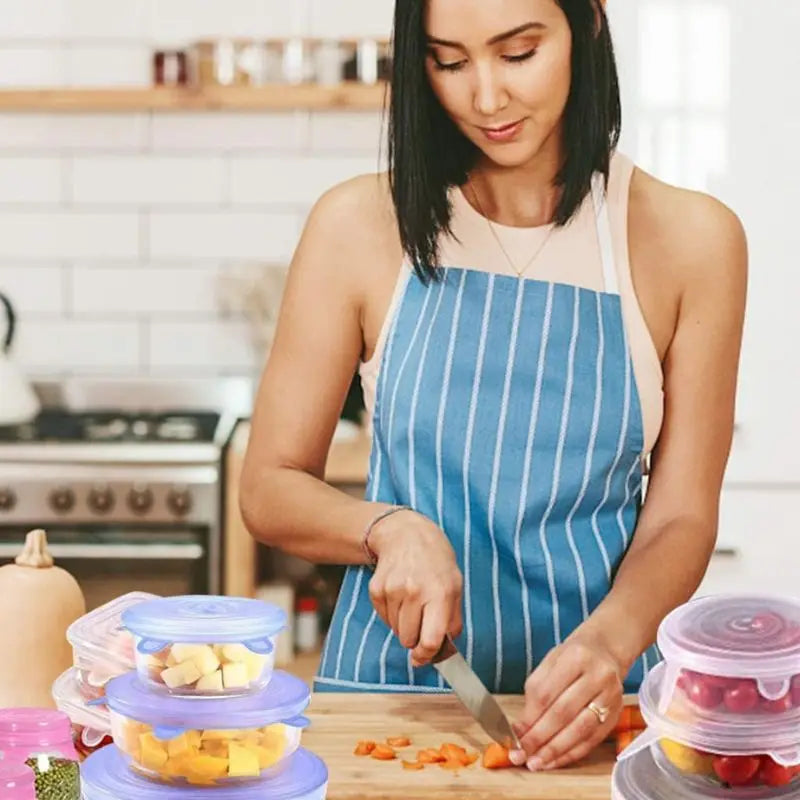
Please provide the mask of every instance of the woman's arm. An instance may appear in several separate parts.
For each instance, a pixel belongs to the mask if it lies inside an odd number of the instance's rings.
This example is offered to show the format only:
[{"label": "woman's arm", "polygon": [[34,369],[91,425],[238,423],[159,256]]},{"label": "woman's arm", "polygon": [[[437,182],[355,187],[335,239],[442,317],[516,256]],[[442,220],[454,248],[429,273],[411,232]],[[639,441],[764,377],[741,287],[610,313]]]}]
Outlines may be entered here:
[{"label": "woman's arm", "polygon": [[[612,589],[585,623],[545,658],[526,683],[526,705],[520,732],[530,768],[558,768],[584,757],[612,730],[622,705],[622,681],[639,655],[655,641],[659,624],[671,610],[690,599],[701,582],[715,545],[721,487],[731,443],[747,280],[747,245],[740,222],[730,211],[712,198],[658,184],[637,233],[663,251],[648,261],[674,275],[679,287],[677,321],[664,361],[665,419],[653,459],[646,500],[630,547],[617,572]],[[591,700],[612,712],[603,724],[586,707]]]},{"label": "woman's arm", "polygon": [[240,487],[240,507],[246,526],[257,540],[316,563],[366,563],[361,544],[362,530],[381,507],[354,498],[326,484],[323,479],[329,447],[363,347],[361,320],[366,282],[363,276],[364,252],[372,252],[378,260],[379,229],[386,226],[379,199],[382,195],[379,176],[362,176],[330,190],[314,205],[289,270],[273,347],[256,398]]}]

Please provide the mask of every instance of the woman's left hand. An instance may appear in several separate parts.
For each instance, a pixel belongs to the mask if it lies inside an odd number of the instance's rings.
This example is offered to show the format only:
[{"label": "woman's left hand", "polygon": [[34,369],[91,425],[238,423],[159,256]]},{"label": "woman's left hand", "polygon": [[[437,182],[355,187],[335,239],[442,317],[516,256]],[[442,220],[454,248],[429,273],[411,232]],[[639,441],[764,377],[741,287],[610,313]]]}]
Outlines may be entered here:
[{"label": "woman's left hand", "polygon": [[[511,760],[518,765],[526,763],[529,769],[536,770],[560,768],[583,758],[605,739],[614,728],[623,708],[623,669],[601,638],[576,630],[568,640],[551,651],[526,681],[524,711],[515,730],[525,751],[512,751]],[[589,706],[595,704],[597,713]]]}]

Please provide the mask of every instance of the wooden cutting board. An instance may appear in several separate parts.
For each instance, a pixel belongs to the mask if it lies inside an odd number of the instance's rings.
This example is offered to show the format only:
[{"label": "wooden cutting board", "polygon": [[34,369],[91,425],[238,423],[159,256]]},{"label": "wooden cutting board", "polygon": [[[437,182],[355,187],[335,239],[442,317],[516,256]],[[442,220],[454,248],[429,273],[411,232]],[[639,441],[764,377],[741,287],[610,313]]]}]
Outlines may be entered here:
[{"label": "wooden cutting board", "polygon": [[[415,760],[417,750],[453,742],[471,750],[483,750],[489,738],[452,695],[320,693],[314,695],[308,713],[312,723],[304,734],[303,745],[326,761],[330,773],[328,800],[429,800],[433,798],[452,800],[607,800],[611,797],[610,778],[614,762],[614,749],[611,743],[604,744],[580,765],[548,773],[531,773],[523,768],[488,770],[477,763],[455,774],[432,764],[421,771],[403,770],[401,759],[382,761],[353,755],[357,740],[368,739],[380,742],[391,736],[408,736],[413,746],[397,752],[408,760]],[[522,697],[502,696],[498,700],[512,719],[522,706]]]}]

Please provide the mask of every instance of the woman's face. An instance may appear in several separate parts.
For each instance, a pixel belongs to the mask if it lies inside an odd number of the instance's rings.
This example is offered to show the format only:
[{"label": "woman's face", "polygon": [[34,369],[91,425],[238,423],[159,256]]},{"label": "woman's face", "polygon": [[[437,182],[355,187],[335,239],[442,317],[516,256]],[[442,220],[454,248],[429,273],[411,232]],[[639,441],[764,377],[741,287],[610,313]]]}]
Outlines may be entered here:
[{"label": "woman's face", "polygon": [[560,154],[561,140],[561,122],[569,94],[571,81],[571,32],[567,19],[556,0],[427,0],[425,30],[428,40],[426,68],[431,85],[441,104],[462,132],[492,161],[501,166],[512,167],[528,164],[547,145]]}]

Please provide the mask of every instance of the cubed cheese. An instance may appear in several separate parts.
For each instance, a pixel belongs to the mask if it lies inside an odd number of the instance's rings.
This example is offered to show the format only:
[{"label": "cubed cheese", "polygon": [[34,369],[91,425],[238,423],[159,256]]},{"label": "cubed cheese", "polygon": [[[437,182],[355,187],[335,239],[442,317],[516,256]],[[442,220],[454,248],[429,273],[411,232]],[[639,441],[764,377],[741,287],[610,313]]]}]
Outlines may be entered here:
[{"label": "cubed cheese", "polygon": [[222,660],[225,662],[238,662],[245,661],[250,650],[243,644],[239,643],[223,644],[222,651]]},{"label": "cubed cheese", "polygon": [[249,685],[249,678],[246,664],[239,662],[227,663],[222,666],[224,688],[227,689],[245,687]]},{"label": "cubed cheese", "polygon": [[204,645],[192,655],[190,660],[194,662],[202,676],[212,675],[220,666],[220,662],[210,645]]},{"label": "cubed cheese", "polygon": [[195,687],[197,691],[220,692],[224,690],[223,679],[223,675],[222,670],[218,669],[210,674],[204,676],[199,679]]},{"label": "cubed cheese", "polygon": [[164,683],[170,688],[177,688],[191,685],[201,677],[200,672],[193,661],[183,661],[176,666],[164,670],[161,674]]},{"label": "cubed cheese", "polygon": [[229,751],[229,766],[228,775],[231,777],[258,777],[260,773],[258,754],[252,750],[237,744],[231,743]]}]

